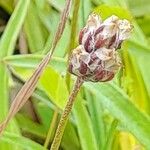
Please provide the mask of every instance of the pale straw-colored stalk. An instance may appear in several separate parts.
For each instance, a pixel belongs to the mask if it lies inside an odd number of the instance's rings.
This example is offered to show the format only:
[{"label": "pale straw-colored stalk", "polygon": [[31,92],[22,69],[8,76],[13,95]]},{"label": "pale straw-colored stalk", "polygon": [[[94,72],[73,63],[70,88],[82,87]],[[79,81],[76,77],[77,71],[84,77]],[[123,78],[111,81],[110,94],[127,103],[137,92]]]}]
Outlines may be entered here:
[{"label": "pale straw-colored stalk", "polygon": [[22,107],[26,102],[32,94],[36,87],[38,81],[41,75],[51,59],[51,58],[53,54],[57,44],[59,41],[64,30],[65,25],[68,17],[70,8],[72,1],[73,0],[66,0],[65,7],[63,11],[62,12],[60,21],[53,41],[52,44],[50,51],[47,54],[43,59],[35,70],[31,77],[29,78],[20,90],[14,99],[11,105],[10,109],[6,118],[0,125],[0,134],[1,136],[2,132],[6,127],[8,123]]},{"label": "pale straw-colored stalk", "polygon": [[60,145],[61,141],[66,125],[69,118],[70,112],[71,114],[72,107],[76,98],[77,95],[79,91],[82,84],[83,84],[84,80],[78,77],[75,84],[73,89],[69,96],[69,98],[62,114],[61,118],[59,122],[58,127],[56,131],[54,139],[51,146],[50,150],[58,150],[58,149]]}]

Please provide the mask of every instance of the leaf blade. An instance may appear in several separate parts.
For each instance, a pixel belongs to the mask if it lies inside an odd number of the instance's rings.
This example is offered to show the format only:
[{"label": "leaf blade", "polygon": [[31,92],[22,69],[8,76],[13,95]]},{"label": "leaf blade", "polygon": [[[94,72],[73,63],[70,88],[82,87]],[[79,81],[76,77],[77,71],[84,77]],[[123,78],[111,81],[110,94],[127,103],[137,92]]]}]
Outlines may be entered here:
[{"label": "leaf blade", "polygon": [[149,146],[150,141],[150,137],[149,132],[150,134],[150,127],[149,129],[150,123],[150,119],[139,111],[129,100],[128,96],[118,87],[116,85],[108,83],[103,83],[105,84],[99,84],[95,85],[91,84],[87,84],[84,86],[95,94],[99,95],[101,101],[104,106],[110,111],[112,115],[118,119],[125,127],[128,131],[135,135],[144,146],[148,149],[150,149],[150,144]]},{"label": "leaf blade", "polygon": [[0,58],[2,58],[7,55],[11,55],[13,52],[18,35],[24,21],[27,11],[30,1],[31,0],[25,0],[27,1],[21,0],[20,0],[17,5],[8,23],[4,33],[3,33],[0,43]]}]

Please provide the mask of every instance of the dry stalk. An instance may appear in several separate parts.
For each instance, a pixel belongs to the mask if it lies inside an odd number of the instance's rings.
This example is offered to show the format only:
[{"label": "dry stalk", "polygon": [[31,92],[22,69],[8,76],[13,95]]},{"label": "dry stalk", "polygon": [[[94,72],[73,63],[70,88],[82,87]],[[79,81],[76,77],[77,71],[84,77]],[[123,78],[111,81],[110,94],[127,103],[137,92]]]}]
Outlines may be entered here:
[{"label": "dry stalk", "polygon": [[6,118],[0,125],[0,134],[1,136],[2,132],[6,127],[8,123],[14,116],[22,107],[26,102],[32,94],[36,87],[38,81],[41,75],[51,59],[52,56],[56,46],[59,41],[64,30],[65,26],[69,13],[70,8],[72,1],[73,0],[66,0],[65,7],[61,15],[61,18],[59,23],[58,28],[55,35],[50,51],[47,54],[43,59],[35,70],[31,77],[29,78],[23,86],[14,99],[11,105],[10,109]]},{"label": "dry stalk", "polygon": [[69,98],[66,105],[61,117],[60,121],[58,125],[58,128],[57,128],[53,142],[51,146],[51,149],[49,150],[58,150],[58,149],[60,145],[61,140],[66,126],[67,122],[69,118],[69,115],[71,112],[73,104],[78,93],[82,84],[83,84],[84,80],[78,77],[75,84],[73,89],[71,93],[70,94]]}]

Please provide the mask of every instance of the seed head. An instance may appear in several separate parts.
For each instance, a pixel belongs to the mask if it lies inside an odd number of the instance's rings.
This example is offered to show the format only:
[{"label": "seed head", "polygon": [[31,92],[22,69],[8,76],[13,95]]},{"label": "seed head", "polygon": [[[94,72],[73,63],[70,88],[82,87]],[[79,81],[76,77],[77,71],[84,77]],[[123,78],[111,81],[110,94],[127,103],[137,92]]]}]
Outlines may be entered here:
[{"label": "seed head", "polygon": [[84,80],[89,81],[96,82],[100,81],[102,82],[111,80],[121,65],[121,61],[117,51],[116,50],[120,47],[122,42],[128,38],[131,32],[132,28],[131,24],[126,20],[121,20],[116,16],[113,15],[102,22],[102,20],[99,16],[95,14],[91,14],[88,19],[87,22],[86,26],[80,31],[79,38],[79,46],[72,51],[69,62],[69,72],[75,75],[83,78]]}]

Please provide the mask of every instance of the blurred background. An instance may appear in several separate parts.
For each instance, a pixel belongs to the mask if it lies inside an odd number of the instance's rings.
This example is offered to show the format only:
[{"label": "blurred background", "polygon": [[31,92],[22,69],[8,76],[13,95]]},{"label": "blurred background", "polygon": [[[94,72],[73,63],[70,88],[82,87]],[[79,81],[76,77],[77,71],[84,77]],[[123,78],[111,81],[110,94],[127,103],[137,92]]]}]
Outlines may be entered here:
[{"label": "blurred background", "polygon": [[[64,32],[56,48],[51,62],[44,72],[39,81],[37,88],[30,99],[9,124],[8,128],[0,139],[0,150],[43,150],[50,147],[60,116],[60,112],[64,107],[69,94],[70,84],[74,82],[75,77],[67,78],[67,63],[68,55],[78,44],[78,33],[85,25],[88,15],[93,11],[97,13],[104,19],[114,14],[122,18],[128,19],[134,26],[133,32],[131,38],[125,42],[119,52],[123,62],[123,66],[113,81],[108,83],[85,83],[78,96],[64,134],[60,149],[65,150],[137,150],[150,149],[150,56],[150,0],[73,0],[68,21],[67,21]],[[60,20],[60,15],[64,7],[65,0],[0,0],[0,122],[4,119],[9,110],[10,104],[18,91],[28,78],[29,78],[40,61],[50,49],[52,41]],[[46,141],[47,133],[49,133],[48,139]]]}]

